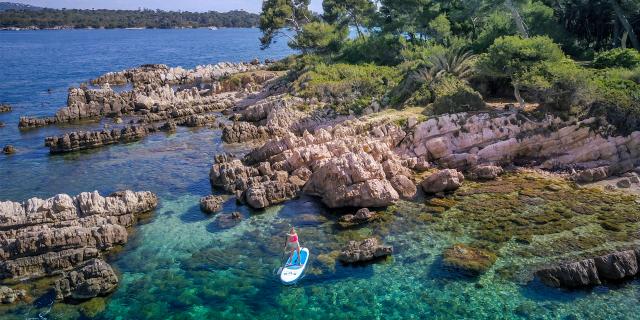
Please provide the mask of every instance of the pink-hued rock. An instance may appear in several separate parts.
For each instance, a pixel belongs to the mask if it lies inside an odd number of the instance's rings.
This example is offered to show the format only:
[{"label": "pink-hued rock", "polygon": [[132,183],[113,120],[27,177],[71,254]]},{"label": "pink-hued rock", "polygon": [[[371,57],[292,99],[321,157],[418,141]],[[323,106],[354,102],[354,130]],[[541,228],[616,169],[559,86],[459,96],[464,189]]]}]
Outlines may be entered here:
[{"label": "pink-hued rock", "polygon": [[444,169],[446,170],[441,170],[427,177],[421,184],[422,189],[427,193],[432,193],[446,192],[453,191],[461,187],[464,180],[464,175],[460,172],[454,169]]}]

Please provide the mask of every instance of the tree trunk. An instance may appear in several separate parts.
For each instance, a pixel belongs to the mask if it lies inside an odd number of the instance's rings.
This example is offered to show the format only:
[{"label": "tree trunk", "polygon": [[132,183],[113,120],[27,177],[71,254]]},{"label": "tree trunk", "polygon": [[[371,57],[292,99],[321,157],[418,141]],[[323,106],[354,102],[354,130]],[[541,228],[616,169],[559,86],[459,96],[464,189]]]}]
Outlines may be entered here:
[{"label": "tree trunk", "polygon": [[515,6],[512,0],[506,0],[505,2],[505,6],[510,10],[517,27],[520,34],[523,38],[529,38],[529,36],[525,23],[520,14],[518,10]]},{"label": "tree trunk", "polygon": [[519,89],[519,84],[518,86],[517,82],[513,82],[514,91],[514,95],[518,102],[520,106],[520,109],[523,110],[525,109],[525,102],[521,95]]},{"label": "tree trunk", "polygon": [[625,29],[628,34],[628,37],[632,44],[635,49],[640,51],[640,43],[637,36],[619,4],[618,4],[617,0],[609,0],[609,1],[613,8],[617,17],[622,25]]}]

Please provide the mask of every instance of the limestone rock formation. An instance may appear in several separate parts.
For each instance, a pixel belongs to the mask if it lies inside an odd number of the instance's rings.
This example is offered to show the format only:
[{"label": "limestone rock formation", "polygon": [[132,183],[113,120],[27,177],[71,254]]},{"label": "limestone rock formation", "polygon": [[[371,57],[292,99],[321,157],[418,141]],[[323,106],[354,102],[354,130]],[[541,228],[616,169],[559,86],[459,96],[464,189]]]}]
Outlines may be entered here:
[{"label": "limestone rock formation", "polygon": [[68,270],[90,259],[99,257],[102,252],[127,242],[127,228],[134,225],[139,215],[151,211],[156,207],[158,200],[155,194],[148,192],[123,191],[104,197],[96,192],[86,192],[73,197],[63,194],[47,199],[33,198],[21,203],[7,201],[0,204],[0,279],[26,279],[47,276],[63,270]]},{"label": "limestone rock formation", "polygon": [[308,194],[320,197],[323,203],[331,208],[352,206],[357,207],[379,207],[388,206],[399,199],[399,194],[386,178],[382,165],[376,161],[370,154],[363,152],[358,153],[347,153],[340,157],[331,159],[324,165],[312,174],[304,190]]},{"label": "limestone rock formation", "polygon": [[210,195],[209,196],[203,197],[200,200],[200,207],[203,212],[208,213],[214,213],[218,212],[222,210],[222,205],[224,202],[224,198],[220,196]]},{"label": "limestone rock formation", "polygon": [[141,140],[151,133],[158,131],[159,129],[152,126],[136,125],[131,125],[121,129],[117,129],[97,131],[81,131],[66,133],[57,137],[47,137],[45,140],[45,146],[49,147],[51,154],[63,153],[89,149],[96,148],[112,144],[131,142]]},{"label": "limestone rock formation", "polygon": [[543,283],[553,287],[575,288],[599,285],[604,281],[612,281],[634,276],[638,274],[639,268],[638,258],[640,257],[640,250],[626,250],[598,257],[541,269],[534,273]]},{"label": "limestone rock formation", "polygon": [[111,266],[101,259],[92,259],[78,266],[74,270],[64,273],[63,277],[55,282],[55,287],[56,299],[61,300],[69,300],[76,301],[87,300],[99,296],[104,296],[114,291],[118,284],[118,278]]},{"label": "limestone rock formation", "polygon": [[454,169],[444,169],[432,174],[425,179],[421,184],[422,189],[427,193],[431,193],[448,192],[456,190],[461,187],[464,180],[464,175],[460,172]]},{"label": "limestone rock formation", "polygon": [[4,286],[0,286],[0,303],[5,304],[11,304],[17,302],[26,298],[27,294],[25,290],[19,289],[14,289]]},{"label": "limestone rock formation", "polygon": [[366,262],[382,257],[390,255],[393,253],[393,247],[379,244],[378,240],[375,238],[368,238],[361,242],[351,241],[341,250],[338,260],[344,263],[349,263]]}]

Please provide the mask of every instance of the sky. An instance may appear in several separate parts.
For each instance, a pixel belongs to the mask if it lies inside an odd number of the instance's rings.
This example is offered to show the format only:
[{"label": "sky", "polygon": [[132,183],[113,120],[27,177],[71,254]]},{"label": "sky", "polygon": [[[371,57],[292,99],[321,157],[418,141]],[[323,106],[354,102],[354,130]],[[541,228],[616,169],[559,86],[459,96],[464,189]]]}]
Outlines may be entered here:
[{"label": "sky", "polygon": [[[99,9],[130,9],[135,10],[139,8],[158,9],[176,11],[180,10],[185,11],[208,11],[213,10],[222,12],[241,9],[251,12],[259,13],[261,8],[262,0],[182,0],[178,1],[174,0],[4,0],[2,1],[23,3],[41,7],[58,8]],[[311,10],[321,13],[321,0],[312,0]]]}]

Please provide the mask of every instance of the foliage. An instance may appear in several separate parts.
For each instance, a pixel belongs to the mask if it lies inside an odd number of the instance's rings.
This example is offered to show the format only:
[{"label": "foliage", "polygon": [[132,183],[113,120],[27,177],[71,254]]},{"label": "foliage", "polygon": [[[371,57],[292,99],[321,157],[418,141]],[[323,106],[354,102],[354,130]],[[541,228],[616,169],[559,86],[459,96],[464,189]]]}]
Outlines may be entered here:
[{"label": "foliage", "polygon": [[598,76],[590,82],[596,99],[590,106],[590,115],[604,117],[610,125],[615,126],[617,132],[624,134],[629,134],[640,129],[640,84],[629,80],[619,79]]},{"label": "foliage", "polygon": [[261,44],[263,49],[269,47],[269,45],[275,41],[278,36],[285,36],[290,38],[290,45],[297,45],[297,39],[290,36],[284,29],[287,28],[299,35],[303,30],[304,24],[311,22],[310,18],[312,15],[308,8],[310,0],[264,0],[262,7],[262,11],[260,15],[260,29],[264,35],[260,39]]},{"label": "foliage", "polygon": [[455,113],[481,110],[486,106],[481,95],[464,82],[453,76],[449,75],[441,78],[434,83],[433,90],[435,97],[432,108],[434,114]]},{"label": "foliage", "polygon": [[233,11],[222,13],[213,11],[201,13],[193,12],[176,12],[157,10],[85,10],[67,9],[63,10],[49,9],[12,11],[0,12],[0,27],[18,27],[23,28],[33,26],[40,28],[51,28],[65,26],[80,28],[131,28],[135,27],[154,28],[201,27],[215,26],[220,27],[254,27],[258,25],[259,19],[258,15],[241,11]]},{"label": "foliage", "polygon": [[376,11],[376,6],[374,2],[370,0],[325,0],[323,3],[323,8],[324,12],[323,17],[326,22],[335,24],[341,27],[355,26],[358,32],[359,36],[363,36],[362,26],[367,27],[371,26],[371,22],[375,15]]},{"label": "foliage", "polygon": [[374,34],[370,36],[349,41],[345,43],[340,56],[340,60],[351,63],[375,63],[381,65],[397,65],[403,61],[401,54],[408,46],[407,41],[401,36]]},{"label": "foliage", "polygon": [[617,67],[628,68],[633,68],[640,65],[640,53],[634,49],[615,48],[611,50],[598,53],[593,61],[593,66],[597,68],[613,68]]},{"label": "foliage", "polygon": [[295,80],[293,84],[296,94],[305,98],[315,98],[328,104],[340,114],[358,113],[375,102],[381,103],[388,88],[396,85],[399,79],[399,72],[394,68],[369,64],[363,65],[356,65],[340,63],[328,64],[320,62],[311,66]]},{"label": "foliage", "polygon": [[343,42],[347,38],[348,29],[344,28],[340,28],[324,22],[312,22],[303,26],[301,32],[296,35],[295,40],[290,43],[290,46],[294,49],[299,49],[307,52],[324,53],[337,52]]}]

